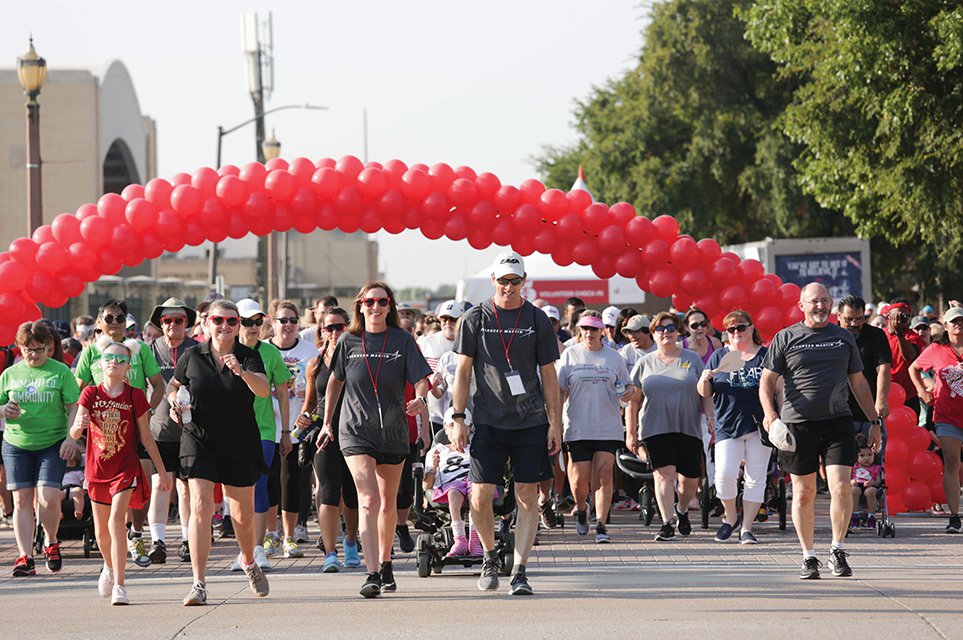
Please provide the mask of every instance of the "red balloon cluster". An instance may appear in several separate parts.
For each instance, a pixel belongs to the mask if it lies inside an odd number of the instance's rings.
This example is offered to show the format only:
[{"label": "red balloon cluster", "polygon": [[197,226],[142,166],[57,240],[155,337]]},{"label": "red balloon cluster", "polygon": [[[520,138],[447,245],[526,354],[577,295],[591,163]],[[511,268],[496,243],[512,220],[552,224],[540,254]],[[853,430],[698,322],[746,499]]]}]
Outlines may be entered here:
[{"label": "red balloon cluster", "polygon": [[472,247],[509,246],[521,254],[548,253],[558,265],[586,264],[603,280],[618,275],[635,279],[641,288],[661,297],[671,297],[676,308],[686,309],[695,303],[719,326],[725,313],[738,308],[749,311],[766,339],[785,325],[799,320],[799,287],[764,273],[763,264],[722,251],[717,241],[682,235],[673,216],[644,217],[628,203],[594,203],[587,191],[546,189],[538,180],[527,180],[517,187],[502,184],[497,176],[443,163],[407,165],[399,160],[363,163],[353,156],[315,161],[302,158],[203,169],[128,187],[120,194],[108,194],[37,229],[31,238],[19,238],[0,257],[0,343],[10,343],[20,322],[39,317],[38,302],[55,308],[81,292],[87,282],[188,245],[292,229],[305,233],[316,229],[397,233],[414,228],[430,239],[466,240]]},{"label": "red balloon cluster", "polygon": [[892,514],[908,510],[917,511],[927,509],[937,502],[945,502],[942,484],[943,466],[938,454],[927,450],[932,440],[929,430],[918,426],[917,414],[904,404],[906,397],[905,389],[893,382],[887,398],[891,413],[886,421],[887,439],[885,454],[885,477],[887,489],[887,507]]}]

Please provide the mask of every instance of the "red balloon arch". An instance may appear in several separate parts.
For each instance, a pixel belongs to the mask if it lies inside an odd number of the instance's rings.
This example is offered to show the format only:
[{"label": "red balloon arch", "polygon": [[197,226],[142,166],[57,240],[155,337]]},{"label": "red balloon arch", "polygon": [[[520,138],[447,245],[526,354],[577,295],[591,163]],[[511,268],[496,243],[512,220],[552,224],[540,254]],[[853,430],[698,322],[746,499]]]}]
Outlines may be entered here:
[{"label": "red balloon arch", "polygon": [[680,235],[677,220],[665,214],[649,220],[624,201],[610,206],[593,202],[587,191],[547,189],[538,180],[527,180],[517,187],[502,184],[497,176],[443,163],[407,165],[399,160],[362,163],[357,157],[345,156],[338,160],[326,158],[316,162],[303,158],[198,170],[127,187],[121,194],[106,194],[95,204],[83,204],[74,214],[63,213],[28,237],[16,239],[0,257],[0,344],[10,344],[20,323],[41,317],[37,303],[57,308],[81,293],[87,283],[188,245],[294,229],[305,234],[315,229],[397,233],[414,228],[430,239],[465,240],[477,250],[494,245],[508,246],[523,255],[542,252],[563,266],[575,263],[589,266],[603,280],[616,274],[636,279],[641,288],[659,297],[671,297],[675,308],[686,309],[693,304],[704,310],[718,327],[725,313],[737,307],[749,311],[764,338],[800,319],[798,286],[765,272],[761,262],[722,252],[716,240]]}]

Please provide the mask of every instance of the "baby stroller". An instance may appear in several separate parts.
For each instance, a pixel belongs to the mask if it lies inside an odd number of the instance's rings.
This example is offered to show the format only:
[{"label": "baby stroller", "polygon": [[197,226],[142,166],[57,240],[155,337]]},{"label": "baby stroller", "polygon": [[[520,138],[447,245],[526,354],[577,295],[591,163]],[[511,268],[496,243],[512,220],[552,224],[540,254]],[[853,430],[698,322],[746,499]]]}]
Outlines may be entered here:
[{"label": "baby stroller", "polygon": [[652,469],[649,463],[643,460],[627,449],[621,448],[616,453],[616,464],[625,476],[627,491],[629,486],[638,487],[636,491],[640,508],[639,518],[645,526],[649,526],[658,510],[654,504],[654,482]]},{"label": "baby stroller", "polygon": [[[415,527],[423,532],[417,536],[415,549],[418,577],[427,578],[432,573],[441,574],[445,566],[461,566],[467,568],[482,564],[484,557],[469,555],[448,557],[447,554],[454,544],[454,537],[447,505],[429,502],[429,506],[422,509]],[[499,530],[495,534],[495,550],[501,562],[500,575],[510,576],[514,560],[514,537],[510,530],[506,534]],[[497,495],[494,502],[494,512],[496,516],[505,516],[514,512],[516,504],[510,470],[497,489]],[[412,469],[415,476],[415,503],[421,509],[425,495],[423,486],[424,470],[421,465]],[[434,438],[436,442],[448,442],[444,431],[439,431]]]},{"label": "baby stroller", "polygon": [[[89,496],[84,491],[84,500],[83,517],[78,520],[74,512],[74,503],[70,496],[71,485],[65,485],[61,505],[61,519],[57,536],[61,540],[82,540],[84,557],[89,558],[92,550],[96,549],[96,543],[92,512],[92,506]],[[44,532],[38,518],[34,543],[34,551],[38,556],[43,554],[44,544]]]},{"label": "baby stroller", "polygon": [[[752,516],[757,522],[764,522],[768,520],[770,511],[774,510],[778,515],[778,527],[780,531],[785,531],[787,524],[788,501],[787,496],[787,486],[784,473],[779,469],[775,450],[773,450],[770,457],[767,475],[766,489],[760,511]],[[715,487],[709,487],[707,481],[703,480],[700,499],[702,526],[703,530],[709,528],[709,518],[718,502],[715,492]],[[736,504],[738,512],[744,517],[742,513],[743,480],[741,473],[737,483],[737,493]]]}]

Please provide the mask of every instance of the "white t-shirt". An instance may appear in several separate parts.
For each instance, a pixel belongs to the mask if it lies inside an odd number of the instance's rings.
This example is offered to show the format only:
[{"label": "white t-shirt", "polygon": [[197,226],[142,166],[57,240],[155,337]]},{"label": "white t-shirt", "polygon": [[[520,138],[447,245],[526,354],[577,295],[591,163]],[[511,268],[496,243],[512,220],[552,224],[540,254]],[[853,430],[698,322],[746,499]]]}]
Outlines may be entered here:
[{"label": "white t-shirt", "polygon": [[434,480],[434,487],[438,488],[468,475],[470,470],[470,455],[468,445],[463,452],[459,452],[444,444],[438,443],[431,447],[425,456],[425,468],[433,468],[434,451],[438,451],[440,455],[439,465]]},{"label": "white t-shirt", "polygon": [[[275,344],[281,354],[282,358],[292,375],[292,380],[289,385],[290,421],[289,429],[293,427],[300,413],[305,399],[307,385],[306,378],[306,368],[309,361],[320,353],[311,341],[299,339],[292,348],[285,349]],[[280,429],[280,413],[276,412],[277,419]]]},{"label": "white t-shirt", "polygon": [[[447,340],[440,330],[430,335],[419,338],[417,342],[422,354],[434,373],[439,371],[439,361],[442,356],[452,351],[454,344],[454,340]],[[428,408],[430,420],[435,423],[442,423],[444,414],[450,404],[450,385],[442,397],[437,399],[432,394],[428,393]]]}]

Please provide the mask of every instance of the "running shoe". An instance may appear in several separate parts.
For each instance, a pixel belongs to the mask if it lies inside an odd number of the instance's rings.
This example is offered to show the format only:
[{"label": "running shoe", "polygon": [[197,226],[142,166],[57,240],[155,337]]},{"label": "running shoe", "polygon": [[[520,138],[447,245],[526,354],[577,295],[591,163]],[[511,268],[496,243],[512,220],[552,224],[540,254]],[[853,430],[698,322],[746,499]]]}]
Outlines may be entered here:
[{"label": "running shoe", "polygon": [[685,537],[691,533],[691,524],[688,515],[688,511],[684,513],[680,512],[676,508],[677,524],[679,534]]},{"label": "running shoe", "polygon": [[211,519],[212,531],[219,531],[223,524],[224,518],[223,514],[217,513],[213,513]]},{"label": "running shoe", "polygon": [[525,568],[523,566],[519,566],[513,574],[510,585],[510,595],[516,596],[533,595],[533,591],[527,579]]},{"label": "running shoe", "polygon": [[305,524],[301,523],[297,523],[295,529],[295,533],[294,538],[297,543],[305,543],[309,541],[309,537],[307,528]]},{"label": "running shoe", "polygon": [[658,533],[654,539],[657,541],[670,541],[675,539],[675,532],[674,528],[671,524],[665,523],[667,524],[663,524]]},{"label": "running shoe", "polygon": [[280,538],[274,532],[267,532],[262,543],[267,557],[273,557],[276,553],[281,544]]},{"label": "running shoe", "polygon": [[409,553],[415,550],[415,542],[412,538],[407,524],[400,524],[396,526],[396,534],[398,539],[400,550],[405,553]]},{"label": "running shoe", "polygon": [[469,545],[468,538],[464,536],[455,538],[454,544],[446,555],[448,557],[453,557],[469,555]]},{"label": "running shoe", "polygon": [[823,565],[815,556],[811,556],[804,559],[801,567],[800,578],[807,580],[820,579],[819,567]]},{"label": "running shoe", "polygon": [[946,512],[942,504],[934,504],[930,512],[934,515],[946,515]]},{"label": "running shoe", "polygon": [[183,603],[184,606],[202,606],[207,604],[207,597],[206,584],[199,582],[195,582],[192,587],[188,595],[184,598]]},{"label": "running shoe", "polygon": [[272,565],[265,552],[264,547],[260,545],[256,545],[253,550],[255,562],[265,573],[272,570]]},{"label": "running shoe", "polygon": [[495,557],[485,555],[480,576],[477,585],[479,590],[486,591],[497,590],[499,583],[498,573],[500,566],[499,560]]},{"label": "running shoe", "polygon": [[129,605],[129,599],[126,588],[120,585],[116,585],[112,587],[111,601],[111,605]]},{"label": "running shoe", "polygon": [[[249,581],[249,587],[252,593],[259,597],[264,597],[268,595],[270,590],[267,578],[262,569],[255,562],[250,565],[244,565],[243,569]],[[240,553],[238,558],[240,561]]]},{"label": "running shoe", "polygon": [[604,524],[598,523],[595,529],[595,542],[599,544],[610,543],[610,537]]},{"label": "running shoe", "polygon": [[182,540],[179,546],[178,553],[181,562],[190,562],[191,558],[189,544],[187,540]]},{"label": "running shoe", "polygon": [[847,561],[848,553],[841,549],[834,547],[830,551],[829,565],[832,569],[832,575],[839,577],[847,577],[852,576],[852,570]]},{"label": "running shoe", "polygon": [[380,595],[382,586],[381,579],[381,575],[378,571],[367,574],[366,579],[361,588],[360,593],[364,598],[374,598]]},{"label": "running shoe", "polygon": [[589,531],[588,516],[587,511],[577,510],[575,514],[576,526],[576,535],[583,536],[587,535]]},{"label": "running shoe", "polygon": [[47,569],[52,573],[59,572],[62,568],[62,561],[59,542],[55,542],[44,548],[44,551]]},{"label": "running shoe", "polygon": [[959,534],[963,529],[963,524],[961,524],[961,519],[959,515],[955,514],[950,515],[948,523],[944,531],[949,534]]},{"label": "running shoe", "polygon": [[341,565],[338,559],[336,552],[332,551],[325,556],[322,568],[322,573],[335,573],[340,571]]},{"label": "running shoe", "polygon": [[382,591],[388,591],[393,592],[397,590],[397,584],[393,574],[393,566],[391,561],[381,562],[380,569],[380,574],[382,586]]},{"label": "running shoe", "polygon": [[723,522],[719,529],[715,535],[714,540],[717,542],[721,542],[728,541],[732,534],[734,529],[733,525]]},{"label": "running shoe", "polygon": [[303,558],[303,552],[299,549],[297,544],[293,538],[285,538],[283,545],[283,554],[284,558]]},{"label": "running shoe", "polygon": [[167,556],[165,540],[154,540],[147,555],[151,562],[151,564],[165,564]]},{"label": "running shoe", "polygon": [[15,562],[12,574],[13,577],[23,577],[36,575],[35,562],[33,558],[29,556],[20,556]]},{"label": "running shoe", "polygon": [[346,568],[357,568],[361,566],[360,553],[359,555],[358,541],[356,540],[352,542],[345,539],[343,542],[344,566]]},{"label": "running shoe", "polygon": [[113,579],[113,573],[111,569],[105,566],[104,565],[98,580],[98,592],[101,597],[106,598],[110,597],[112,593]]},{"label": "running shoe", "polygon": [[230,571],[234,572],[238,572],[242,571],[242,564],[240,560],[240,556],[238,555],[233,558],[230,568]]},{"label": "running shoe", "polygon": [[469,534],[468,539],[469,547],[468,552],[471,556],[480,557],[484,556],[484,550],[478,534],[476,530],[472,529]]},{"label": "running shoe", "polygon": [[866,521],[866,527],[870,529],[876,529],[877,520],[875,514],[868,514]]},{"label": "running shoe", "polygon": [[147,554],[147,551],[142,536],[128,534],[128,548],[132,561],[139,567],[147,567],[152,563]]},{"label": "running shoe", "polygon": [[217,534],[217,539],[235,538],[235,532],[233,526],[232,520],[230,516],[224,516],[222,520],[221,527]]},{"label": "running shoe", "polygon": [[742,531],[740,537],[740,544],[746,545],[747,544],[751,544],[753,545],[758,543],[757,539],[751,531]]},{"label": "running shoe", "polygon": [[540,504],[540,518],[542,526],[547,529],[552,529],[558,526],[557,516],[550,501],[545,502]]}]

